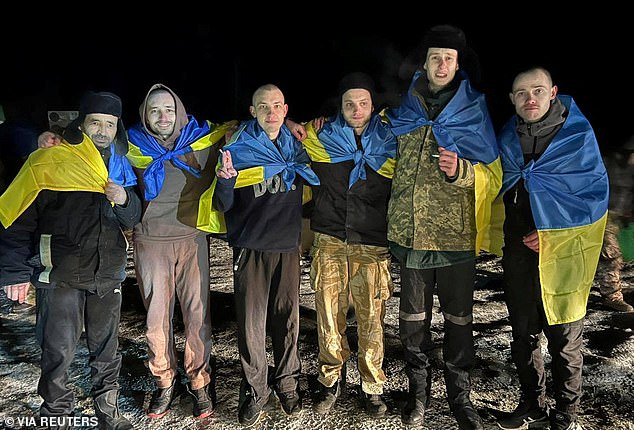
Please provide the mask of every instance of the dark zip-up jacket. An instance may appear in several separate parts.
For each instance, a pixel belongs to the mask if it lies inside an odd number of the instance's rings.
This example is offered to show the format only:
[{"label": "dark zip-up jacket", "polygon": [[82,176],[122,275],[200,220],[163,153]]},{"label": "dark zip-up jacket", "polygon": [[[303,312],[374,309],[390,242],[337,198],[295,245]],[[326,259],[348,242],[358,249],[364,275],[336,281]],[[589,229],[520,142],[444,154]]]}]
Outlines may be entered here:
[{"label": "dark zip-up jacket", "polygon": [[392,180],[377,173],[366,165],[366,180],[358,180],[349,189],[349,178],[354,165],[354,161],[345,161],[338,163],[330,163],[314,162],[310,165],[320,179],[320,186],[312,186],[314,205],[311,217],[311,227],[313,231],[330,235],[348,243],[378,246],[388,246],[387,237],[387,210]]},{"label": "dark zip-up jacket", "polygon": [[[524,162],[527,163],[532,160],[537,160],[545,150],[562,127],[567,115],[564,104],[556,98],[547,114],[541,120],[534,123],[526,123],[520,119],[517,125],[517,129],[524,156]],[[523,246],[522,237],[536,229],[530,205],[529,195],[524,185],[524,180],[520,179],[516,185],[504,194],[505,217],[504,228],[505,246],[513,245]]]},{"label": "dark zip-up jacket", "polygon": [[112,205],[103,194],[91,192],[42,190],[34,201],[9,228],[0,230],[0,286],[29,282],[39,288],[62,287],[80,289],[103,294],[124,280],[127,257],[127,241],[121,229],[131,229],[139,221],[141,213],[140,199],[132,187],[127,187],[126,191],[128,196],[126,206]]}]

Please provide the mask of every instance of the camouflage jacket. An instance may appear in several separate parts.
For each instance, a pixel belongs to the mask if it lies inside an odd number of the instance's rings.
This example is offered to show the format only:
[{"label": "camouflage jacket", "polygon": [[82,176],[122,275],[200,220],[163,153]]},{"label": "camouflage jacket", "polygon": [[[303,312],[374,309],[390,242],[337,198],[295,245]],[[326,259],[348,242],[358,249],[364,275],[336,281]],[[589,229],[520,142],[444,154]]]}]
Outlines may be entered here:
[{"label": "camouflage jacket", "polygon": [[438,146],[430,126],[424,126],[398,137],[397,165],[392,184],[392,193],[388,209],[388,240],[404,247],[416,250],[451,251],[466,251],[475,249],[476,228],[475,223],[475,195],[474,191],[475,175],[473,165],[467,160],[459,159],[457,179],[450,182],[438,166],[438,158],[432,156],[438,154]]}]

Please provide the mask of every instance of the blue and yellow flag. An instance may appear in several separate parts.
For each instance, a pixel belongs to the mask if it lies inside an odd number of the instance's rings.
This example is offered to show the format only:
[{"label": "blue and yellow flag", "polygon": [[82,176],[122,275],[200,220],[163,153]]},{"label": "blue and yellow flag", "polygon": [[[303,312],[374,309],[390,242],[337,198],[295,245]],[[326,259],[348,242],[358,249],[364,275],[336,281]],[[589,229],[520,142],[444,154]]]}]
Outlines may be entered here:
[{"label": "blue and yellow flag", "polygon": [[387,111],[386,115],[389,120],[394,134],[399,136],[425,126],[431,127],[438,146],[457,153],[460,158],[468,160],[474,165],[475,183],[476,226],[477,230],[476,243],[476,253],[483,249],[491,252],[490,245],[489,230],[492,204],[498,194],[502,181],[502,172],[494,128],[487,107],[484,95],[474,90],[466,77],[462,80],[455,94],[436,119],[431,120],[420,100],[414,93],[416,81],[423,75],[419,69],[413,77],[408,91],[399,107]]},{"label": "blue and yellow flag", "polygon": [[280,173],[288,191],[290,190],[297,173],[312,185],[319,185],[319,179],[309,166],[310,160],[301,144],[284,124],[281,128],[275,145],[270,139],[263,129],[258,125],[257,120],[253,119],[245,123],[234,136],[231,141],[224,149],[230,151],[234,168],[240,172],[252,168],[262,169],[262,176],[260,181],[269,179],[275,175]]},{"label": "blue and yellow flag", "polygon": [[[259,183],[279,173],[286,186],[286,191],[290,190],[297,174],[303,177],[308,184],[319,185],[319,178],[309,166],[310,159],[299,141],[295,139],[289,129],[284,124],[281,128],[275,145],[258,124],[256,118],[244,123],[232,137],[231,141],[224,147],[225,151],[230,151],[233,165],[238,172],[235,188],[239,188]],[[214,210],[212,206],[213,192],[217,182],[216,178],[211,186],[201,197],[197,228],[206,231],[216,233],[225,233],[226,229],[223,214]]]},{"label": "blue and yellow flag", "polygon": [[577,321],[585,316],[587,301],[599,258],[607,218],[609,189],[607,174],[592,127],[570,96],[558,95],[569,113],[561,129],[539,159],[524,164],[524,157],[516,130],[517,119],[514,115],[500,132],[499,141],[504,175],[501,194],[511,188],[522,178],[529,195],[532,213],[538,232],[540,248],[539,257],[540,280],[545,311],[550,325]]},{"label": "blue and yellow flag", "polygon": [[36,150],[29,157],[5,192],[0,197],[0,221],[6,229],[32,204],[41,190],[66,191],[83,191],[104,193],[105,186],[109,177],[114,182],[125,187],[131,186],[137,183],[136,177],[129,163],[125,157],[117,154],[113,145],[110,146],[111,153],[108,170],[98,150],[88,136],[84,134],[82,142],[76,145],[64,141],[59,145],[49,148]]},{"label": "blue and yellow flag", "polygon": [[200,177],[201,172],[181,160],[178,156],[192,151],[204,149],[218,142],[230,127],[237,123],[234,121],[219,125],[206,121],[201,126],[193,116],[188,115],[188,122],[182,129],[179,136],[174,143],[174,148],[169,150],[161,145],[145,128],[140,122],[128,130],[128,138],[130,142],[130,149],[127,156],[134,167],[144,169],[143,176],[146,202],[154,199],[160,192],[163,185],[165,174],[163,161],[169,160],[177,167],[191,174],[196,177]]},{"label": "blue and yellow flag", "polygon": [[350,160],[354,161],[354,167],[350,174],[349,181],[349,188],[357,181],[366,179],[365,165],[367,165],[378,174],[391,179],[394,175],[397,142],[388,125],[382,121],[378,114],[372,115],[368,124],[361,136],[361,150],[357,146],[354,129],[348,125],[340,113],[330,121],[326,122],[320,131],[316,132],[312,121],[306,125],[307,138],[302,142],[311,160],[315,162],[336,163]]}]

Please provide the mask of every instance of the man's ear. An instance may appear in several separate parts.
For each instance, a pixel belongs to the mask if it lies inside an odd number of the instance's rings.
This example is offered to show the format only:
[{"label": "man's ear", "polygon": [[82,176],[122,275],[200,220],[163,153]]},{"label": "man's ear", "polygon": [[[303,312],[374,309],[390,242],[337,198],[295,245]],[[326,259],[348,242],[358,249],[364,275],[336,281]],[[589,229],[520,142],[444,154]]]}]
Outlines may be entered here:
[{"label": "man's ear", "polygon": [[558,92],[558,87],[555,85],[554,84],[551,90],[551,93],[550,100],[553,100],[556,96]]},{"label": "man's ear", "polygon": [[513,93],[511,93],[513,92],[509,93],[509,97],[511,101],[512,104],[515,105],[514,100]]},{"label": "man's ear", "polygon": [[256,116],[256,112],[254,107],[250,105],[249,110],[251,114],[255,119]]}]

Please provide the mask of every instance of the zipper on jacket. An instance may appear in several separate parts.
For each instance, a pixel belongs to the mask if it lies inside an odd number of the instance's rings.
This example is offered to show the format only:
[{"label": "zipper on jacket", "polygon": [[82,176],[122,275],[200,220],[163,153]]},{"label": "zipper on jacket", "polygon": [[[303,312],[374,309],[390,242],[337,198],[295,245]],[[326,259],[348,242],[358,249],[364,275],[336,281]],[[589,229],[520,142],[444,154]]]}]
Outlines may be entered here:
[{"label": "zipper on jacket", "polygon": [[234,264],[233,268],[234,272],[238,270],[239,264],[244,253],[245,248],[241,248],[239,253],[234,263]]}]

